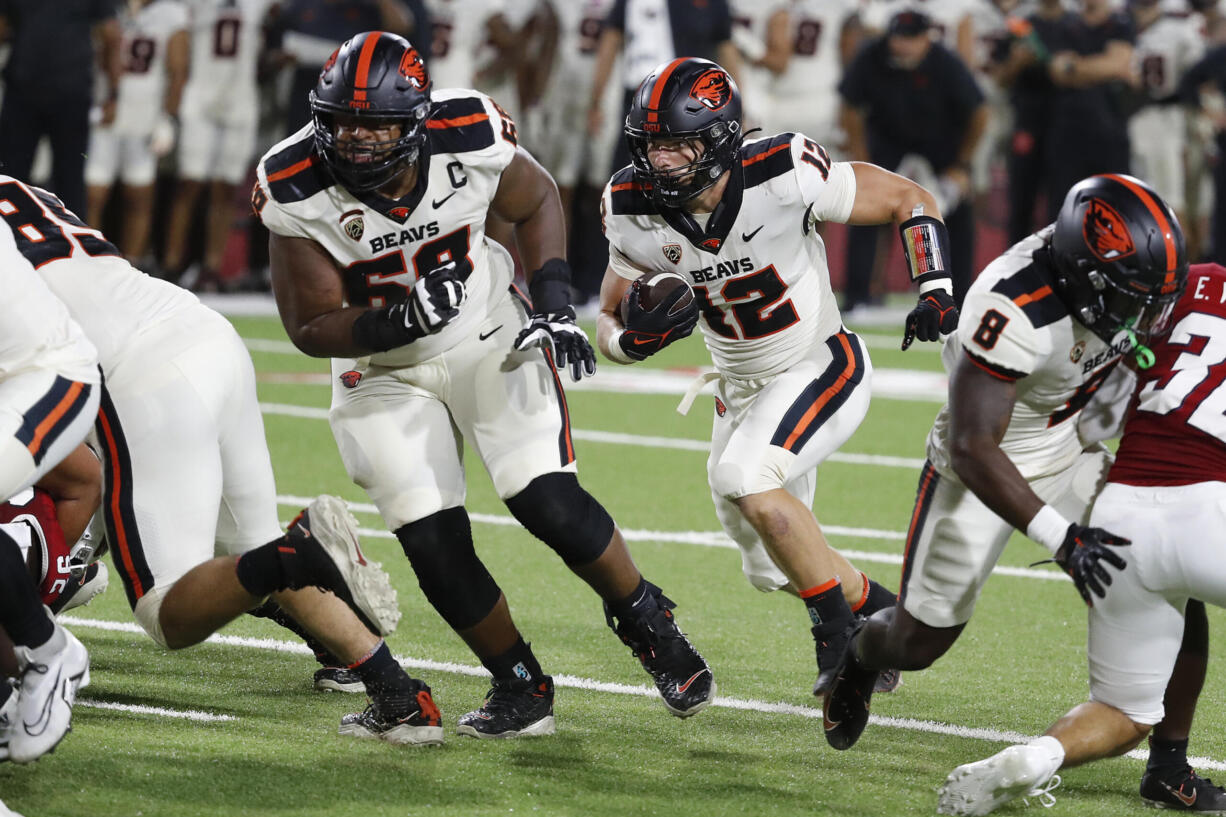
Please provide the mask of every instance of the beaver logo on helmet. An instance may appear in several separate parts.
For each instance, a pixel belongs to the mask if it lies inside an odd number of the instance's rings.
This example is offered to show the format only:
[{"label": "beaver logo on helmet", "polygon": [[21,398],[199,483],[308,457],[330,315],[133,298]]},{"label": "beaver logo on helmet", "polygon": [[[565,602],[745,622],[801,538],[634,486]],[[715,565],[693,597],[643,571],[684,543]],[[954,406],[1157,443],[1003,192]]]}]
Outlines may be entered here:
[{"label": "beaver logo on helmet", "polygon": [[416,89],[424,89],[429,83],[429,77],[425,65],[418,52],[415,48],[411,48],[404,53],[399,64],[399,73],[411,82]]},{"label": "beaver logo on helmet", "polygon": [[700,75],[693,84],[689,95],[710,110],[718,110],[727,105],[732,95],[727,76],[722,70],[711,69]]},{"label": "beaver logo on helmet", "polygon": [[321,77],[327,74],[335,64],[341,49],[339,48],[334,50],[321,69]]},{"label": "beaver logo on helmet", "polygon": [[1083,234],[1087,245],[1100,261],[1114,261],[1135,253],[1134,242],[1123,219],[1115,209],[1100,199],[1095,198],[1089,200],[1084,216],[1083,225]]}]

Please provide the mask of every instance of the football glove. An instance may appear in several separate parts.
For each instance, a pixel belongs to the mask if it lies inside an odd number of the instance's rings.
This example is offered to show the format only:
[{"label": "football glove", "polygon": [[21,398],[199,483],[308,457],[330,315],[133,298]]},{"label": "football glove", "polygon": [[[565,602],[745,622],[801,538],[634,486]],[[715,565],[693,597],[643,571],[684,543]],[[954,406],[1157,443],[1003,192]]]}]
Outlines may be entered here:
[{"label": "football glove", "polygon": [[644,310],[639,299],[640,281],[636,280],[626,295],[627,303],[627,317],[625,329],[617,340],[623,352],[634,361],[641,361],[672,343],[691,334],[699,318],[698,300],[692,298],[689,304],[673,313],[673,306],[690,291],[682,286],[650,311]]},{"label": "football glove", "polygon": [[427,273],[416,281],[410,291],[407,300],[392,307],[393,314],[401,319],[406,334],[414,340],[439,331],[459,313],[459,309],[466,299],[467,295],[465,284],[457,275],[457,264],[453,261]]},{"label": "football glove", "polygon": [[904,337],[901,346],[901,350],[907,350],[916,338],[922,341],[934,341],[954,331],[958,326],[959,313],[950,293],[943,289],[936,288],[921,294],[916,305],[906,317]]},{"label": "football glove", "polygon": [[577,326],[575,313],[569,302],[571,275],[569,265],[559,257],[549,260],[532,275],[529,286],[533,309],[529,325],[522,330],[514,341],[514,349],[521,352],[536,346],[549,350],[556,368],[568,368],[573,381],[578,382],[584,375],[593,376],[596,370],[595,353],[585,333]]},{"label": "football glove", "polygon": [[1101,563],[1106,562],[1119,570],[1125,569],[1126,561],[1112,548],[1129,545],[1131,541],[1099,528],[1094,528],[1071,523],[1063,541],[1053,559],[1073,580],[1078,591],[1087,605],[1094,606],[1091,594],[1104,599],[1107,587],[1112,583],[1111,575]]}]

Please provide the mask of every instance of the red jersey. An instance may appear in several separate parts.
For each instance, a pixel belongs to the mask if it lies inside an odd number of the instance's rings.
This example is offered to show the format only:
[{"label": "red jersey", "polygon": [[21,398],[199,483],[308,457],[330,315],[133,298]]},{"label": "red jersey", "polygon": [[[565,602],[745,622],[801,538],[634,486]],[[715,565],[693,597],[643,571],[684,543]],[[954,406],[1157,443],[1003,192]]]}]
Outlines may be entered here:
[{"label": "red jersey", "polygon": [[29,526],[31,546],[27,561],[35,580],[39,585],[40,598],[44,604],[54,607],[56,602],[72,582],[69,553],[71,549],[58,522],[54,501],[47,492],[39,488],[32,488],[20,493],[5,503],[0,503],[0,524],[20,524]]},{"label": "red jersey", "polygon": [[1137,387],[1118,453],[1108,478],[1110,482],[1144,486],[1170,486],[1212,481],[1226,481],[1226,268],[1215,264],[1192,265],[1187,286],[1171,317],[1171,330],[1153,349],[1157,359],[1151,368],[1139,371]]}]

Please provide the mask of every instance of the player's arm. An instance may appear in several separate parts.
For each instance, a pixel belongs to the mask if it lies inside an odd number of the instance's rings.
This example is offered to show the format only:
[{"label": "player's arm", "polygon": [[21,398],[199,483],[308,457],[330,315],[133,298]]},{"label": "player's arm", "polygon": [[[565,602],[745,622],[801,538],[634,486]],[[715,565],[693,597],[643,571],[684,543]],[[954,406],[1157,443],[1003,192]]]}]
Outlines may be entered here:
[{"label": "player's arm", "polygon": [[785,8],[775,9],[767,21],[764,53],[755,63],[777,76],[782,74],[787,68],[792,52],[791,19],[789,11]]},{"label": "player's arm", "polygon": [[595,60],[588,114],[588,133],[596,137],[600,134],[603,124],[602,105],[605,91],[613,71],[613,67],[622,49],[625,39],[624,32],[619,28],[605,24],[599,38]]},{"label": "player's arm", "polygon": [[188,77],[190,60],[190,35],[186,29],[179,29],[168,40],[165,65],[167,77],[163,108],[164,112],[171,116],[177,116],[183,91]]},{"label": "player's arm", "polygon": [[84,444],[79,444],[77,448],[40,479],[37,485],[48,493],[55,503],[56,516],[63,532],[65,541],[71,545],[80,539],[101,502],[102,488],[101,464],[97,456]]},{"label": "player's arm", "polygon": [[620,314],[620,304],[633,282],[617,273],[611,265],[606,268],[599,295],[599,312],[597,318],[597,344],[601,352],[606,358],[618,362],[627,363],[634,362],[615,352],[612,346],[624,329]]},{"label": "player's arm", "polygon": [[585,334],[576,324],[575,313],[571,305],[571,270],[566,258],[565,225],[559,196],[553,178],[522,148],[517,148],[515,156],[503,172],[490,208],[494,215],[514,225],[519,250],[532,303],[531,323],[517,337],[514,344],[517,351],[539,346],[551,350],[554,363],[561,368],[569,367],[573,381],[595,373],[595,354]]},{"label": "player's arm", "polygon": [[122,69],[122,43],[123,37],[122,28],[117,16],[112,15],[96,22],[94,26],[94,32],[98,45],[97,51],[99,63],[107,84],[107,91],[104,97],[102,124],[110,124],[114,119]]}]

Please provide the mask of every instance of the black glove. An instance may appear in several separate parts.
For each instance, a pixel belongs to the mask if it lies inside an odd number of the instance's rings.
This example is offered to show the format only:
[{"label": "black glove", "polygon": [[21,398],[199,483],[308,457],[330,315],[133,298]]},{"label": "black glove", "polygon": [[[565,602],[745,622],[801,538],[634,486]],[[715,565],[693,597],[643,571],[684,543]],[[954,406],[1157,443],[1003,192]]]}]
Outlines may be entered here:
[{"label": "black glove", "polygon": [[907,316],[905,324],[905,332],[901,347],[905,352],[917,336],[920,341],[936,341],[941,336],[949,334],[957,328],[959,313],[951,295],[943,289],[933,289],[919,296],[918,303]]},{"label": "black glove", "polygon": [[1073,580],[1078,591],[1087,605],[1093,606],[1091,592],[1100,598],[1105,598],[1106,589],[1112,582],[1111,576],[1100,562],[1104,561],[1120,570],[1126,569],[1126,561],[1111,548],[1130,544],[1130,540],[1118,536],[1100,528],[1093,528],[1071,523],[1068,529],[1063,543],[1054,556],[1054,560]]},{"label": "black glove", "polygon": [[514,348],[520,352],[537,345],[551,351],[555,366],[561,368],[569,367],[571,379],[577,383],[584,375],[593,376],[596,370],[595,353],[585,333],[576,324],[576,316],[569,302],[570,267],[562,259],[551,259],[533,274],[529,286],[533,307],[529,325],[521,331],[514,342]]},{"label": "black glove", "polygon": [[353,339],[360,346],[375,352],[382,352],[408,344],[439,331],[456,316],[467,295],[466,288],[462,279],[471,269],[465,260],[459,268],[454,261],[432,271],[418,279],[410,289],[407,300],[382,308],[367,310],[355,320],[352,330]]},{"label": "black glove", "polygon": [[697,300],[691,296],[691,302],[676,310],[675,303],[691,292],[687,288],[681,287],[650,311],[643,310],[639,298],[640,281],[636,280],[626,294],[627,314],[625,329],[619,339],[619,344],[623,352],[633,360],[641,361],[673,342],[691,334],[699,318]]}]

